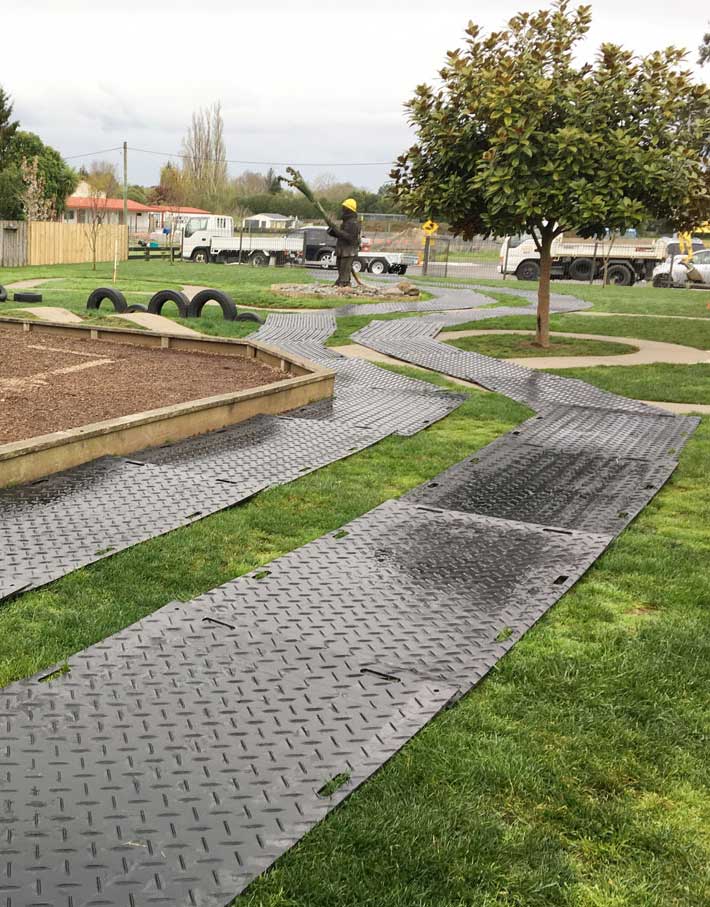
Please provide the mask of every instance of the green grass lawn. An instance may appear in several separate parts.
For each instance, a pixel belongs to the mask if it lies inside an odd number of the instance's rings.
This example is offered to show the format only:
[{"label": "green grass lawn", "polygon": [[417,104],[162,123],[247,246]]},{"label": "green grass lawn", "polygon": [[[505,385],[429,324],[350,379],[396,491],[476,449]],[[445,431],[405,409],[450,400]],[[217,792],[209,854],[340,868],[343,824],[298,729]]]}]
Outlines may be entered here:
[{"label": "green grass lawn", "polygon": [[[586,317],[575,313],[551,316],[550,324],[552,331],[569,332],[644,339],[675,343],[701,349],[710,349],[710,317],[707,322],[656,318],[641,318],[617,316],[613,317]],[[446,331],[475,330],[499,330],[506,329],[535,331],[535,316],[532,314],[488,319],[447,326]]]},{"label": "green grass lawn", "polygon": [[552,373],[580,379],[605,390],[611,390],[622,395],[638,399],[687,403],[710,404],[710,364],[697,364],[691,365],[659,363],[632,367],[614,366],[602,366],[591,368],[571,368],[548,370]]},{"label": "green grass lawn", "polygon": [[446,341],[451,345],[463,350],[475,352],[499,358],[540,357],[554,356],[613,355],[635,352],[638,348],[631,345],[603,341],[592,339],[582,339],[558,337],[550,337],[550,348],[545,348],[535,345],[533,333],[525,335],[506,335],[472,336]]},{"label": "green grass lawn", "polygon": [[[646,284],[631,287],[601,286],[590,286],[586,283],[566,281],[552,281],[552,293],[574,296],[592,303],[592,311],[634,314],[671,315],[710,318],[710,290],[658,289]],[[511,290],[538,291],[537,283],[527,281],[475,278],[448,278],[442,280],[454,287],[473,284]],[[427,284],[427,278],[416,278],[417,283]],[[430,278],[437,283],[443,281],[438,278]]]},{"label": "green grass lawn", "polygon": [[[671,481],[586,575],[472,692],[430,724],[379,773],[235,902],[235,907],[705,907],[710,904],[710,707],[710,635],[708,629],[710,538],[710,420],[706,420],[690,442]],[[499,395],[471,391],[463,407],[413,438],[391,437],[363,452],[199,522],[137,546],[0,606],[0,685],[30,675],[123,628],[174,599],[187,600],[319,536],[430,477],[513,427],[528,411]],[[641,397],[672,400],[705,396],[709,366],[641,366],[562,371],[608,389]],[[657,319],[567,317],[554,317],[554,328],[620,336],[648,336],[710,349],[710,324]],[[531,317],[476,322],[470,327],[531,327]],[[252,324],[228,324],[210,312],[210,333],[254,328]],[[415,369],[396,370],[461,392],[461,387]],[[189,264],[173,267],[222,273],[233,269]],[[131,266],[171,269],[170,263],[131,262]],[[355,324],[343,318],[343,339]]]}]

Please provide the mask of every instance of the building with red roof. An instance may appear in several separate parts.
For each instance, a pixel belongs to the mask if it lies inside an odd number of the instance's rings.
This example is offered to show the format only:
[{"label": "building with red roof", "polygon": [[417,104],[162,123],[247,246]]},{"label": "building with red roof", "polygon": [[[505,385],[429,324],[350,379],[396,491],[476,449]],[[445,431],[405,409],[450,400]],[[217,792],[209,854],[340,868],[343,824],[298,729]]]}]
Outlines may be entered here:
[{"label": "building with red roof", "polygon": [[[95,207],[104,224],[123,224],[124,198],[102,197],[98,199],[91,198],[87,183],[80,183],[75,193],[67,197],[62,220],[69,223],[89,223],[92,219],[92,209]],[[186,206],[147,205],[128,199],[126,204],[127,209],[129,232],[134,233],[149,234],[171,224],[176,215],[210,214],[210,212],[198,208]]]}]

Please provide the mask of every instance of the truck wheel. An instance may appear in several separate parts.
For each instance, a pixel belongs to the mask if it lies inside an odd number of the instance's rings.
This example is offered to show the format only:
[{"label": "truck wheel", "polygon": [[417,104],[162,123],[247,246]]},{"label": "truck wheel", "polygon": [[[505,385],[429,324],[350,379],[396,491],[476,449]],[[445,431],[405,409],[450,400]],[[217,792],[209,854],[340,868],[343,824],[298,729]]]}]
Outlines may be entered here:
[{"label": "truck wheel", "polygon": [[529,281],[538,281],[540,271],[538,262],[534,260],[525,260],[516,269],[515,275],[518,280]]},{"label": "truck wheel", "polygon": [[186,318],[189,305],[189,301],[185,293],[168,289],[154,293],[149,302],[147,312],[160,315],[166,302],[172,302],[176,304],[178,311],[178,316],[182,318]]},{"label": "truck wheel", "polygon": [[363,263],[360,259],[356,258],[353,262],[352,267],[353,272],[358,273],[363,272]]},{"label": "truck wheel", "polygon": [[329,250],[324,250],[318,253],[317,260],[321,267],[325,269],[335,266],[335,257],[333,249]]},{"label": "truck wheel", "polygon": [[115,311],[120,313],[126,311],[128,307],[124,296],[120,291],[113,288],[97,288],[88,297],[86,306],[87,310],[95,311],[99,309],[102,302],[107,299],[112,303]]},{"label": "truck wheel", "polygon": [[215,301],[220,305],[225,321],[235,321],[237,312],[236,306],[233,300],[227,293],[214,289],[207,289],[199,292],[194,296],[189,304],[187,314],[187,318],[199,318],[205,305],[209,301]]},{"label": "truck wheel", "polygon": [[193,251],[191,258],[192,261],[196,263],[210,263],[210,254],[209,249],[205,248],[198,248]]},{"label": "truck wheel", "polygon": [[254,267],[264,267],[268,265],[268,257],[261,252],[254,252],[250,258],[250,264]]},{"label": "truck wheel", "polygon": [[389,264],[383,259],[375,259],[370,263],[369,268],[370,273],[377,275],[381,275],[388,272],[389,268]]},{"label": "truck wheel", "polygon": [[633,284],[634,280],[634,275],[629,267],[623,264],[615,264],[608,267],[607,275],[607,282],[612,285],[621,286],[629,286]]},{"label": "truck wheel", "polygon": [[588,281],[592,275],[593,267],[593,261],[590,259],[583,258],[573,259],[569,266],[568,272],[570,279],[581,281]]},{"label": "truck wheel", "polygon": [[4,302],[7,300],[8,296],[6,288],[4,286],[0,285],[0,302]]}]

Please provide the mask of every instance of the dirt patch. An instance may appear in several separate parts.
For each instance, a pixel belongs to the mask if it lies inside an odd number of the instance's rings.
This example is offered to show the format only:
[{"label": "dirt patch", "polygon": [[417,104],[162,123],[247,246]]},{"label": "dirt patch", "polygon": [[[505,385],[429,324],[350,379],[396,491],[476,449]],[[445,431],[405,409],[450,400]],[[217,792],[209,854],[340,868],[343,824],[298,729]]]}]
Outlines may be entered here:
[{"label": "dirt patch", "polygon": [[0,443],[6,443],[171,405],[259,386],[283,379],[283,373],[254,360],[241,357],[160,349],[148,349],[119,342],[40,335],[36,332],[21,333],[0,327]]}]

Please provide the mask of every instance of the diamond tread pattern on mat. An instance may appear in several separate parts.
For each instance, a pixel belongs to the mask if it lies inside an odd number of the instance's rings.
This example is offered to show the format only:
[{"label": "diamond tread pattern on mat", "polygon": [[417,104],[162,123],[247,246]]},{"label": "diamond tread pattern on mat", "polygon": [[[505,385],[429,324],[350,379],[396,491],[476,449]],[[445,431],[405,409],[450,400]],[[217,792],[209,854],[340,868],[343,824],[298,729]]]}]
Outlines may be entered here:
[{"label": "diamond tread pattern on mat", "polygon": [[[414,677],[390,679],[366,670],[345,652],[295,650],[267,663],[236,657],[228,642],[214,649],[210,637],[224,637],[224,628],[205,620],[197,633],[194,613],[192,631],[185,643],[176,631],[133,651],[133,657],[108,662],[110,639],[96,658],[70,660],[70,671],[50,682],[26,681],[3,690],[1,707],[5,738],[0,757],[0,793],[5,806],[1,822],[11,836],[0,839],[0,886],[4,907],[76,907],[101,904],[125,907],[153,904],[223,906],[383,763],[452,698],[455,689]],[[317,794],[330,779],[344,771],[350,775],[347,786],[329,799]]]},{"label": "diamond tread pattern on mat", "polygon": [[528,445],[520,438],[509,436],[507,445],[498,445],[492,452],[484,450],[449,469],[405,495],[404,500],[440,509],[476,513],[591,532],[616,534],[631,521],[668,479],[677,465],[674,460],[657,460],[627,459],[605,456],[601,452],[552,450]]},{"label": "diamond tread pattern on mat", "polygon": [[26,485],[0,491],[0,597],[42,584],[123,549],[194,521],[252,495],[263,487],[262,479],[253,475],[238,485],[215,483],[182,470],[169,471],[152,466],[142,466],[121,458],[104,458]]},{"label": "diamond tread pattern on mat", "polygon": [[[513,641],[495,642],[504,625],[518,638],[598,556],[610,537],[580,533],[548,533],[546,529],[477,516],[442,514],[390,502],[343,528],[271,563],[267,569],[231,582],[186,605],[177,602],[69,660],[69,672],[43,684],[38,677],[11,685],[2,692],[2,717],[8,742],[0,754],[0,790],[13,839],[0,843],[0,885],[9,907],[132,904],[212,905],[222,907],[393,753],[453,697],[482,676]],[[330,801],[317,796],[327,780],[344,771],[352,774],[346,788]]]}]

